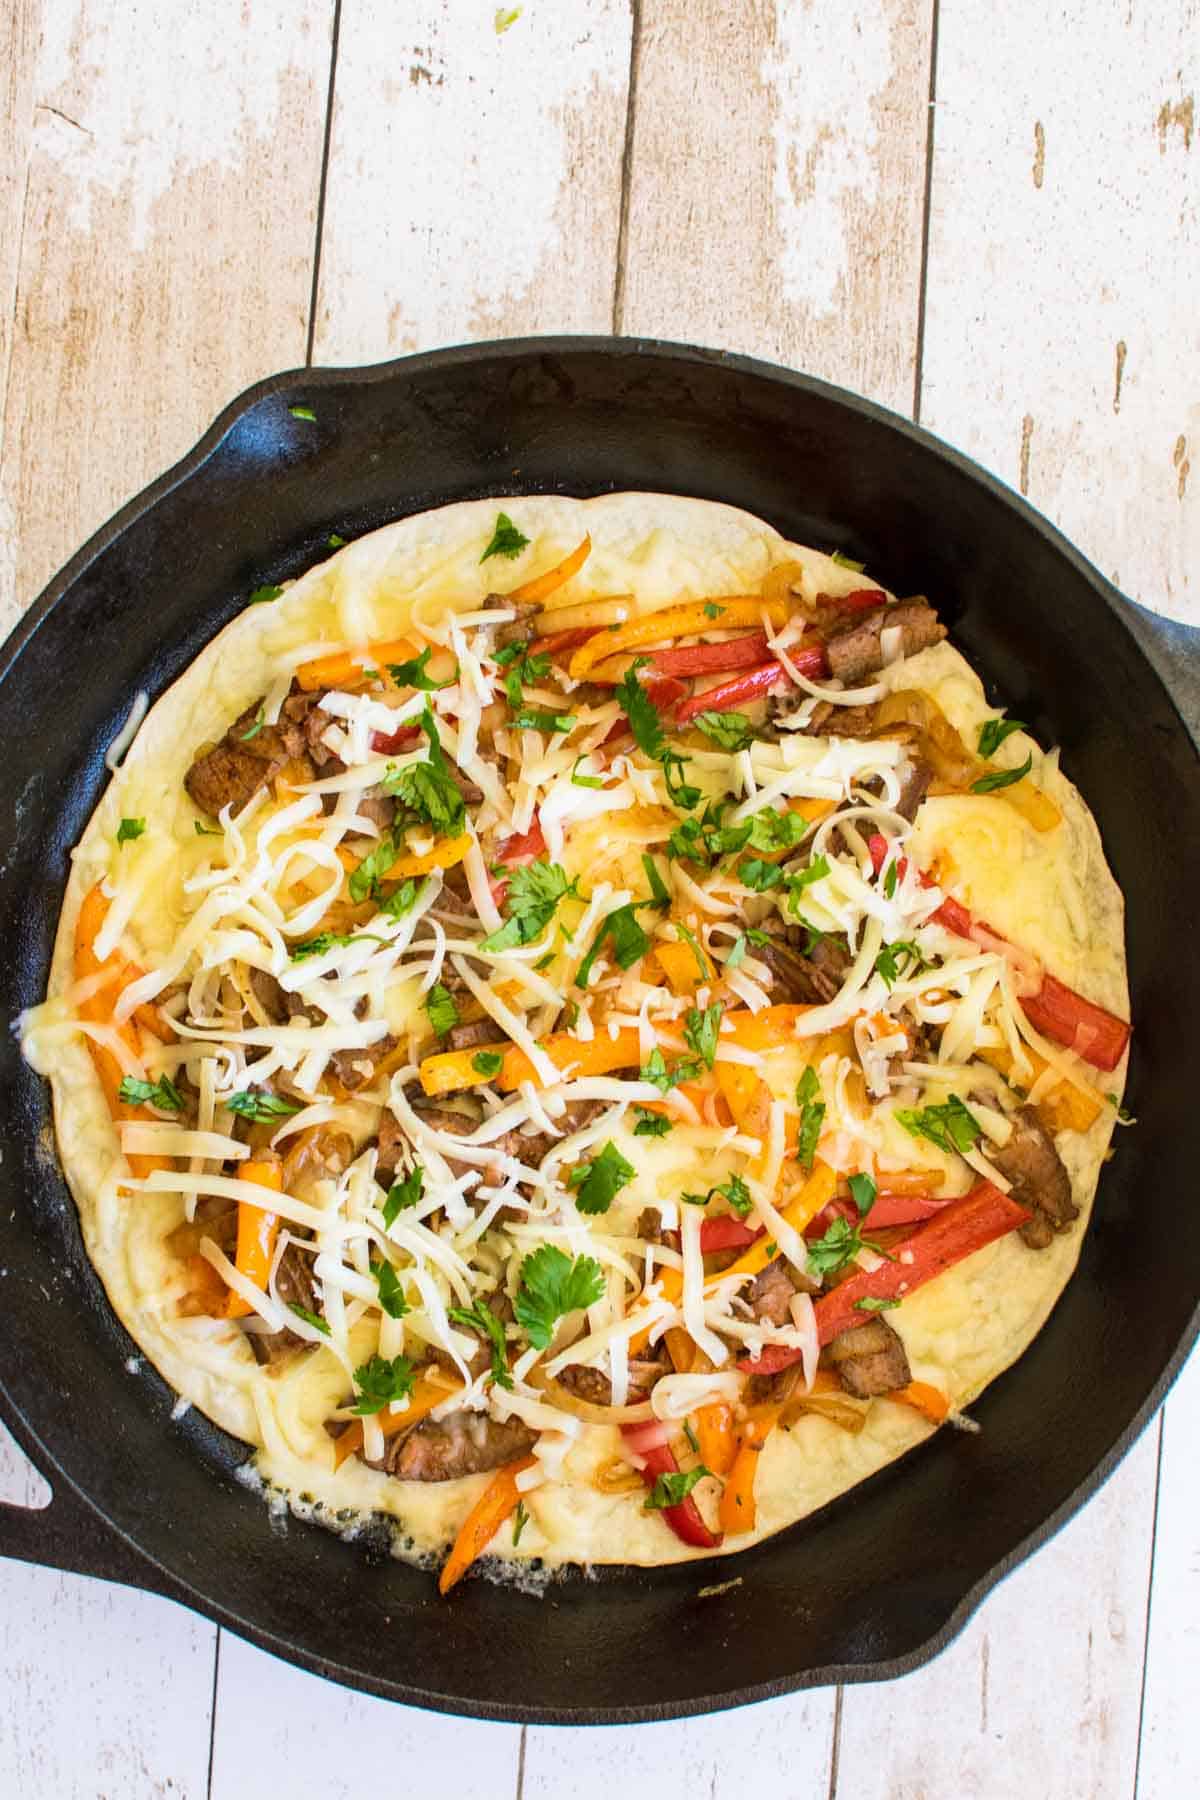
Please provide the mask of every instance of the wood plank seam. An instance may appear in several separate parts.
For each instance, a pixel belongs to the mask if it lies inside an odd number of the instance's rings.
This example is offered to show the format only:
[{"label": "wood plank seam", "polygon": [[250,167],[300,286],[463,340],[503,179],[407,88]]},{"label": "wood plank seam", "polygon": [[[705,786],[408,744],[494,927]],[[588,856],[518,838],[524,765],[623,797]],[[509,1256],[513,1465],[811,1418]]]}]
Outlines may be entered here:
[{"label": "wood plank seam", "polygon": [[1158,1435],[1154,1492],[1151,1523],[1145,1617],[1132,1800],[1138,1800],[1146,1704],[1147,1677],[1152,1616],[1157,1542],[1165,1431],[1165,1409],[1160,1409],[1156,1421]]},{"label": "wood plank seam", "polygon": [[931,15],[928,102],[921,240],[918,285],[912,416],[915,423],[920,423],[926,323],[926,307],[935,146],[937,91],[937,70],[940,0],[932,0]]},{"label": "wood plank seam", "polygon": [[312,367],[317,316],[321,256],[334,111],[336,79],[342,8],[342,0],[334,0],[331,34],[329,76],[327,88],[321,166],[320,170],[314,238],[313,261],[305,357],[305,367]]},{"label": "wood plank seam", "polygon": [[642,0],[630,0],[631,29],[624,140],[622,157],[618,233],[615,262],[612,317],[613,335],[622,335],[625,306],[626,262],[636,122],[636,106],[642,31]]}]

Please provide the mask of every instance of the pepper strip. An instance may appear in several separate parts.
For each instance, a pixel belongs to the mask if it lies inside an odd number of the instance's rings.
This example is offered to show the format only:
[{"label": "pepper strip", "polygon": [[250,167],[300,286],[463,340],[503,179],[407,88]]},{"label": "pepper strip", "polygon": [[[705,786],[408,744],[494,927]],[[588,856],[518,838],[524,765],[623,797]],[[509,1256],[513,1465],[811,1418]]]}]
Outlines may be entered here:
[{"label": "pepper strip", "polygon": [[409,661],[417,653],[408,639],[373,642],[361,652],[340,651],[300,664],[296,671],[296,680],[303,691],[314,691],[342,686],[350,682],[361,680],[364,666]]},{"label": "pepper strip", "polygon": [[[428,1376],[420,1374],[414,1384],[407,1408],[399,1412],[388,1412],[377,1419],[385,1439],[406,1431],[426,1417],[436,1407],[451,1399],[464,1385],[460,1377],[435,1382]],[[362,1419],[356,1418],[349,1422],[334,1441],[334,1465],[336,1469],[362,1446],[364,1439]]]},{"label": "pepper strip", "polygon": [[717,622],[704,610],[717,603],[722,607],[719,624],[721,630],[742,626],[761,626],[764,612],[776,628],[786,622],[790,610],[784,601],[766,601],[759,597],[732,596],[715,601],[697,601],[664,608],[612,629],[599,632],[573,654],[569,668],[572,679],[582,680],[597,661],[623,650],[685,636],[702,635],[713,630]]},{"label": "pepper strip", "polygon": [[[845,1330],[864,1323],[868,1315],[857,1309],[861,1299],[901,1299],[993,1241],[1016,1230],[1031,1217],[1028,1211],[985,1180],[965,1195],[949,1202],[937,1215],[893,1250],[894,1260],[873,1271],[860,1270],[813,1304],[819,1342],[824,1347]],[[802,1351],[767,1345],[757,1360],[745,1357],[736,1366],[747,1374],[773,1374],[802,1360]]]},{"label": "pepper strip", "polygon": [[499,1469],[463,1522],[449,1556],[440,1573],[438,1583],[439,1592],[443,1597],[454,1587],[474,1561],[482,1554],[500,1526],[514,1512],[521,1498],[516,1479],[519,1474],[532,1467],[536,1459],[530,1454]]},{"label": "pepper strip", "polygon": [[[760,700],[779,687],[793,685],[786,669],[775,659],[747,672],[692,696],[680,704],[676,712],[676,723],[682,726],[698,714],[709,711],[725,711]],[[800,672],[811,679],[825,672],[827,667],[824,650],[819,646],[811,646],[789,653],[789,659]]]},{"label": "pepper strip", "polygon": [[[279,1214],[245,1201],[239,1201],[235,1266],[242,1275],[261,1291],[266,1292],[280,1224]],[[240,1178],[277,1194],[283,1191],[282,1163],[276,1158],[245,1162],[239,1171]],[[248,1316],[253,1309],[239,1294],[230,1291],[224,1315],[230,1319]]]},{"label": "pepper strip", "polygon": [[752,1531],[756,1523],[755,1481],[760,1454],[771,1431],[777,1422],[781,1408],[771,1407],[752,1412],[748,1418],[720,1501],[719,1516],[723,1531],[730,1536]]},{"label": "pepper strip", "polygon": [[[685,1544],[695,1548],[714,1549],[720,1546],[722,1536],[713,1534],[705,1523],[693,1496],[689,1494],[679,1504],[660,1509],[663,1520]],[[645,1465],[641,1472],[646,1485],[652,1488],[659,1475],[679,1473],[679,1467],[676,1457],[668,1445],[637,1449]],[[636,1445],[637,1435],[645,1427],[624,1425],[621,1432]]]}]

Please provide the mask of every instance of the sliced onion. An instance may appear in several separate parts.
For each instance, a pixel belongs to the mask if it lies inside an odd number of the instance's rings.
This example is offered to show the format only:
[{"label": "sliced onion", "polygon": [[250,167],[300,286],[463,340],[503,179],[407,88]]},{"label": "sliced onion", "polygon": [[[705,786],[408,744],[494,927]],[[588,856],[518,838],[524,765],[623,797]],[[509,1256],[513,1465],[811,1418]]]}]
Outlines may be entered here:
[{"label": "sliced onion", "polygon": [[543,1392],[551,1405],[583,1422],[596,1425],[651,1425],[658,1430],[658,1422],[655,1418],[649,1401],[623,1406],[607,1406],[587,1401],[571,1393],[538,1368],[529,1370],[526,1378],[529,1385]]},{"label": "sliced onion", "polygon": [[[643,1456],[653,1450],[670,1446],[672,1433],[668,1423],[652,1416],[647,1423],[638,1428],[624,1431],[624,1439],[627,1450],[638,1456]],[[650,1410],[648,1402],[645,1410]]]}]

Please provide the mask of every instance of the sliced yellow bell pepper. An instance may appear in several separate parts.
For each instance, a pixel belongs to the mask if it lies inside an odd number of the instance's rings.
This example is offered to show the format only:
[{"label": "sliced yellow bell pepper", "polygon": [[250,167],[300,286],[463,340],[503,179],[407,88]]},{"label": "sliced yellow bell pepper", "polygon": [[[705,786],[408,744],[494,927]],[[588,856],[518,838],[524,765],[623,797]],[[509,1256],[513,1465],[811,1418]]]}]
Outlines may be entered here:
[{"label": "sliced yellow bell pepper", "polygon": [[[690,602],[664,608],[613,629],[600,631],[572,654],[569,672],[573,680],[582,680],[597,661],[636,646],[664,642],[672,638],[710,633],[714,628],[713,618],[705,609],[715,603],[710,600]],[[786,603],[748,596],[726,596],[714,602],[722,607],[718,625],[722,631],[739,627],[760,625],[765,614],[774,626],[783,625],[790,613]]]}]

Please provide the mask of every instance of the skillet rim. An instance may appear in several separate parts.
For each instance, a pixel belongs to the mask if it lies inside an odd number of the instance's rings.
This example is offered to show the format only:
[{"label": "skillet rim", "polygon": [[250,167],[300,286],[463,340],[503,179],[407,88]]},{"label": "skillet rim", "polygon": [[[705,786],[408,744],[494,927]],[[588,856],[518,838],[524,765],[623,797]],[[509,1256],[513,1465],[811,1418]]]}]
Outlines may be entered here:
[{"label": "skillet rim", "polygon": [[[1200,748],[1157,657],[1130,623],[1122,593],[1056,526],[1006,483],[920,425],[850,390],[763,359],[664,339],[590,334],[557,334],[442,347],[382,362],[350,367],[300,367],[270,375],[246,388],[224,407],[191,449],[103,523],[48,582],[0,647],[0,683],[61,599],[100,556],[134,524],[202,469],[245,415],[263,401],[292,389],[296,400],[319,390],[383,384],[449,368],[469,368],[500,358],[587,354],[660,358],[673,363],[722,367],[823,401],[887,430],[985,491],[1024,529],[1035,534],[1097,594],[1169,703],[1178,730],[1200,764]],[[526,1724],[640,1723],[697,1716],[825,1685],[896,1679],[923,1665],[948,1645],[991,1590],[1053,1535],[1098,1491],[1153,1417],[1200,1337],[1200,1294],[1178,1342],[1141,1405],[1101,1459],[1052,1512],[966,1590],[937,1628],[894,1658],[822,1665],[794,1675],[680,1701],[621,1707],[551,1708],[473,1700],[468,1713],[461,1700],[321,1660],[212,1599],[142,1548],[62,1467],[33,1423],[8,1395],[0,1370],[0,1415],[22,1447],[60,1490],[59,1507],[73,1504],[102,1527],[133,1567],[118,1578],[166,1594],[273,1654],[364,1692],[446,1714]],[[6,1513],[15,1509],[0,1506],[0,1554]]]}]

